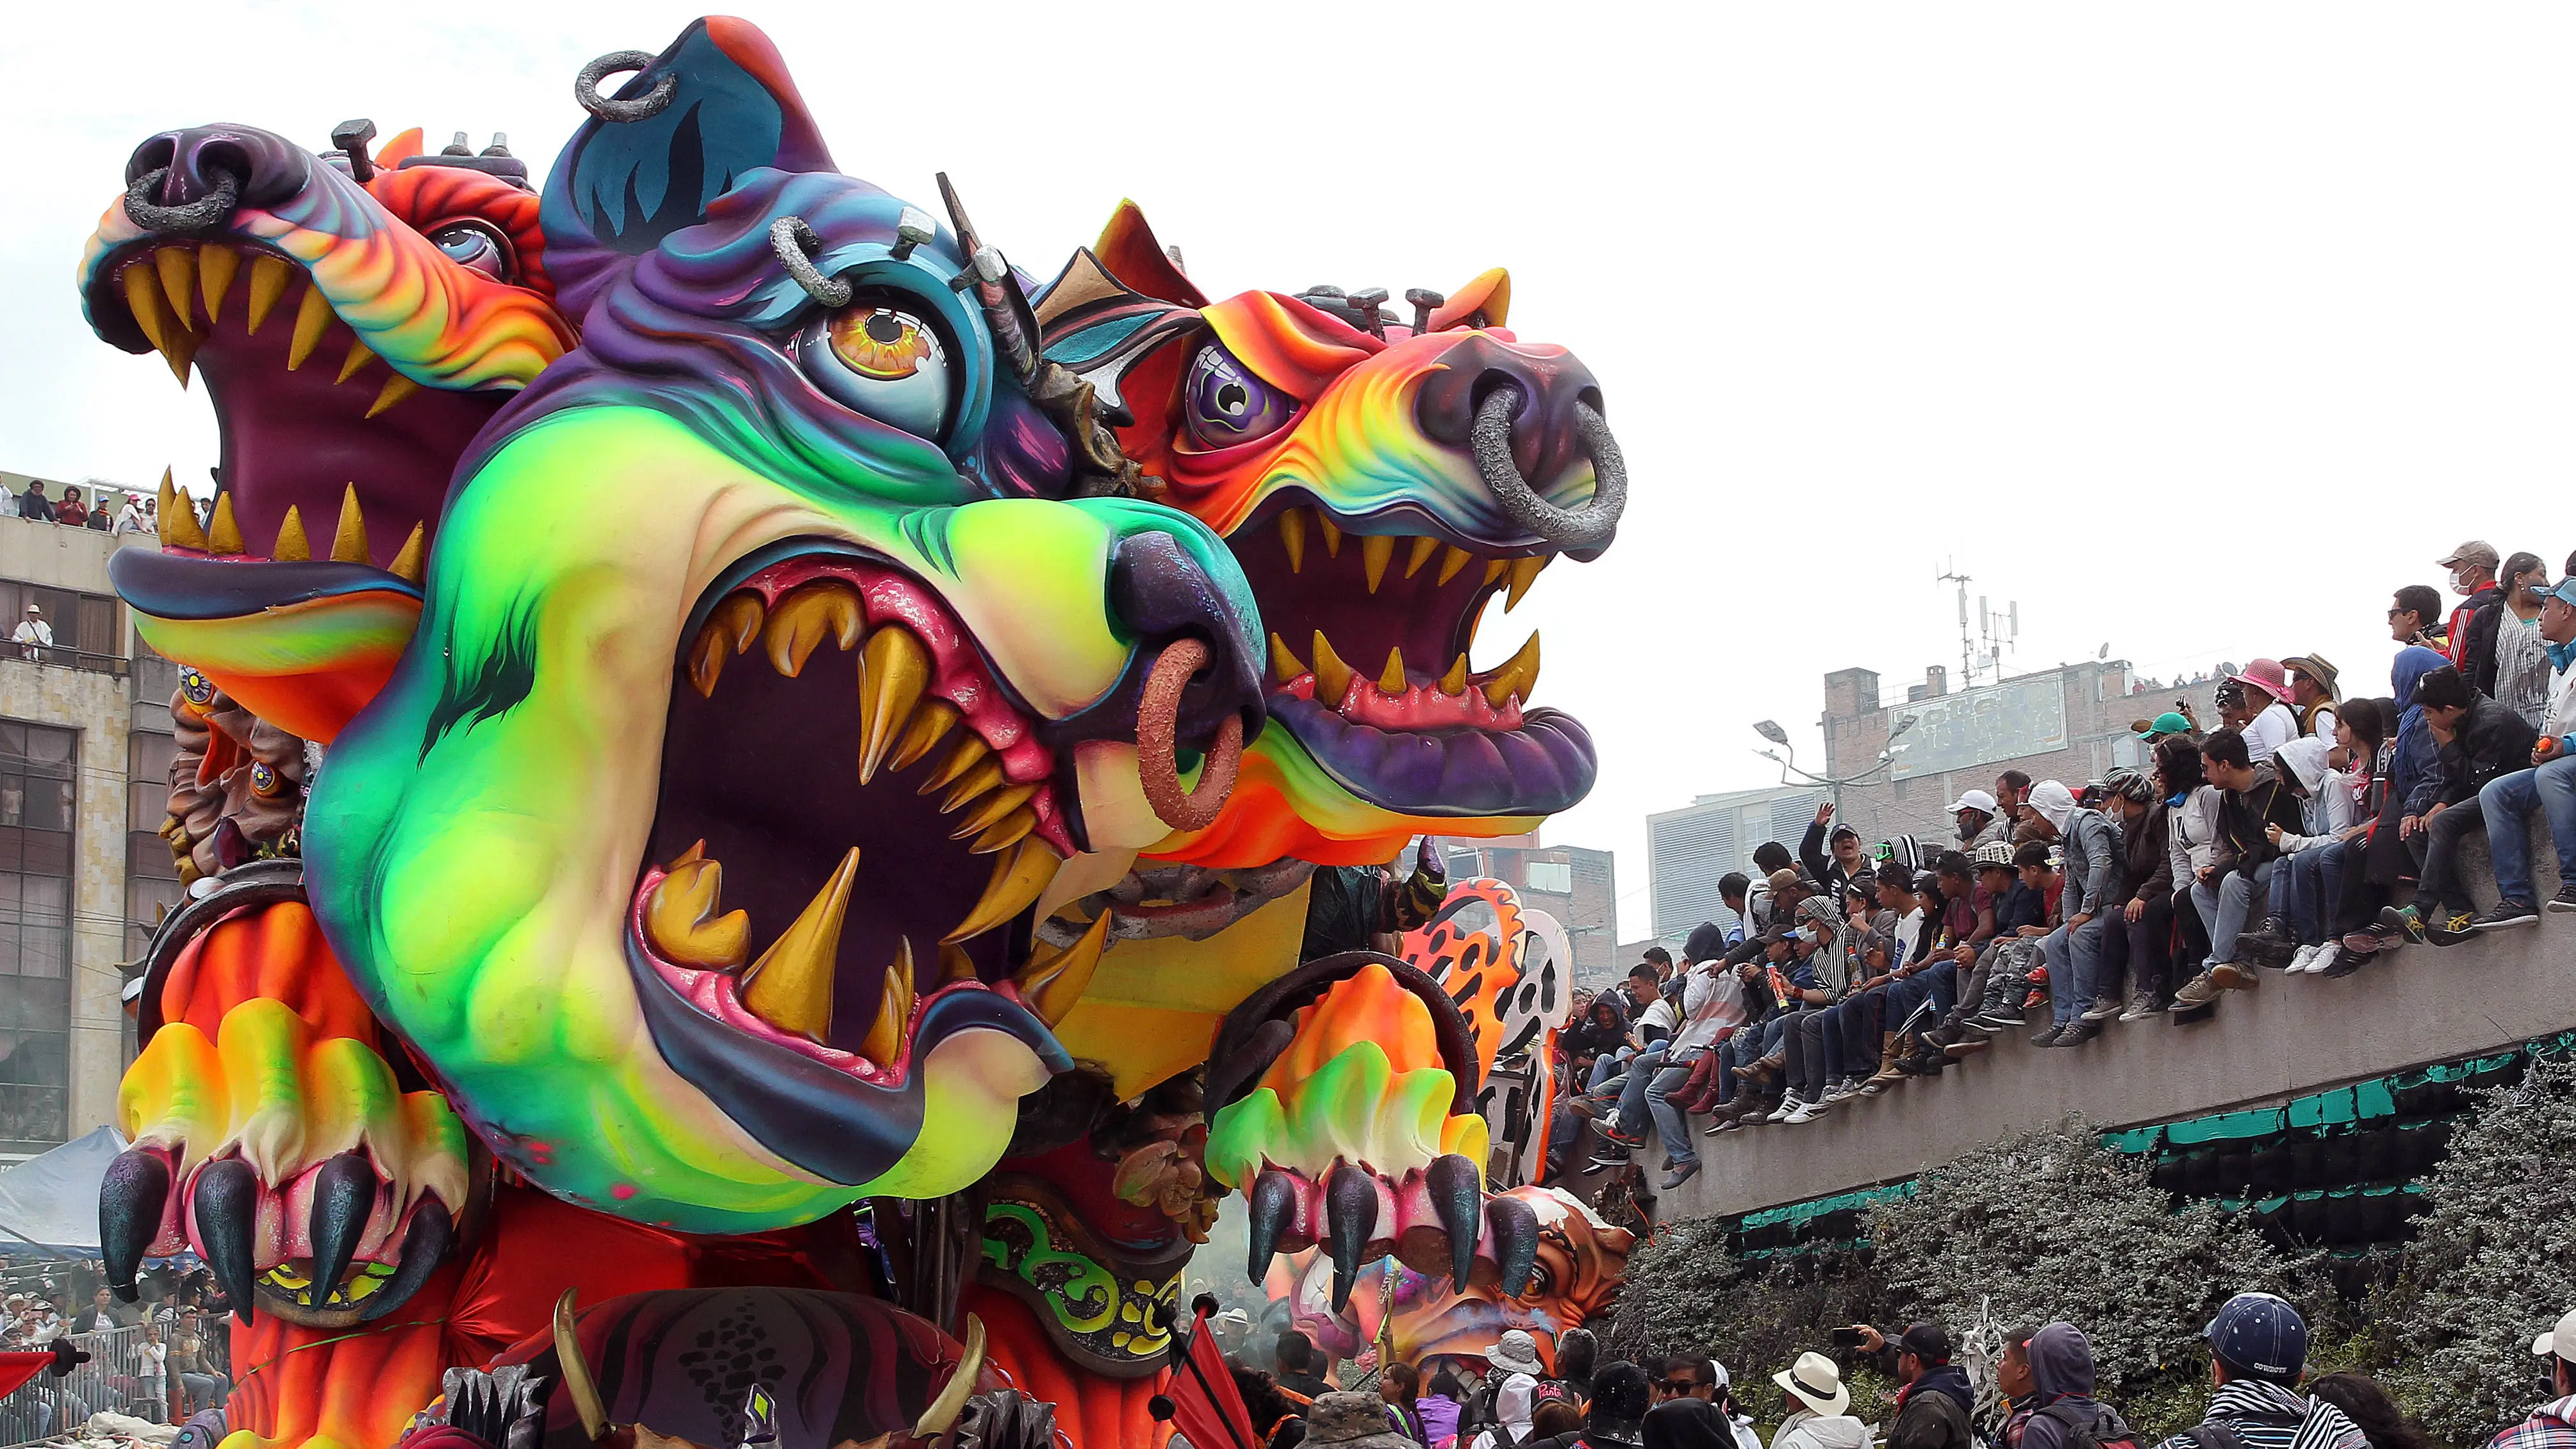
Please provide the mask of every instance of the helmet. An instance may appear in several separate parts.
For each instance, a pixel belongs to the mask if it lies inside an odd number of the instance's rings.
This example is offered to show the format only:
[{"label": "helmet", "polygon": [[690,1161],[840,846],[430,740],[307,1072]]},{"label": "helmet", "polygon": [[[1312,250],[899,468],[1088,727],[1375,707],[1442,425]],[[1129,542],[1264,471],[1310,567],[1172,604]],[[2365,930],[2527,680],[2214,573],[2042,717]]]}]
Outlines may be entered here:
[{"label": "helmet", "polygon": [[2103,783],[2109,794],[2140,802],[2152,801],[2155,793],[2152,779],[2147,774],[2131,767],[2121,766],[2111,769]]}]

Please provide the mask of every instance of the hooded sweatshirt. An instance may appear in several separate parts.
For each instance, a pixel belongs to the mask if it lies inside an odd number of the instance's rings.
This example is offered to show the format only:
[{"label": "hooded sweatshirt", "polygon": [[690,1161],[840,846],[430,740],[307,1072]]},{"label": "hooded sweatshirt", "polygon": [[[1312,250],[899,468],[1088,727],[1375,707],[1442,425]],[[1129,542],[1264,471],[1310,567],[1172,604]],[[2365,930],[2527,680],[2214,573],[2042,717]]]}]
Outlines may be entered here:
[{"label": "hooded sweatshirt", "polygon": [[1927,1368],[1897,1394],[1892,1421],[1887,1431],[1887,1449],[1974,1449],[1977,1444],[1971,1425],[1975,1394],[1964,1370],[1953,1364],[1941,1364]]},{"label": "hooded sweatshirt", "polygon": [[2303,736],[2285,743],[2275,755],[2275,765],[2285,767],[2307,794],[2301,811],[2307,829],[2301,833],[2286,834],[2280,848],[2287,855],[2327,843],[2353,823],[2356,806],[2348,775],[2327,769],[2328,742],[2312,736]]},{"label": "hooded sweatshirt", "polygon": [[[2383,823],[2393,829],[2397,815],[2422,812],[2411,808],[2417,790],[2436,774],[2437,747],[2420,707],[2413,704],[2416,687],[2423,675],[2448,663],[2440,653],[2419,645],[2399,650],[2391,665],[2392,696],[2401,711],[2389,773],[2388,809],[2395,814],[2383,814]],[[2428,789],[2422,804],[2429,808],[2431,795]]]},{"label": "hooded sweatshirt", "polygon": [[1802,1408],[1785,1418],[1773,1439],[1771,1449],[1871,1449],[1871,1436],[1868,1427],[1851,1415],[1821,1416]]},{"label": "hooded sweatshirt", "polygon": [[1427,1446],[1435,1446],[1456,1436],[1460,1411],[1459,1402],[1444,1395],[1428,1395],[1415,1399],[1414,1408]]},{"label": "hooded sweatshirt", "polygon": [[2056,781],[2043,781],[2032,790],[2030,803],[2063,837],[2065,888],[2062,911],[2067,918],[2088,911],[2096,915],[2124,898],[2126,891],[2126,860],[2119,829],[2098,811],[2079,807],[2067,787]]},{"label": "hooded sweatshirt", "polygon": [[[2243,1449],[2370,1449],[2367,1435],[2336,1405],[2300,1394],[2274,1382],[2238,1378],[2219,1387],[2212,1397],[2202,1423],[2224,1424]],[[2199,1439],[2178,1434],[2157,1449],[2199,1449]]]},{"label": "hooded sweatshirt", "polygon": [[2544,1449],[2553,1444],[2565,1444],[2576,1438],[2576,1396],[2570,1396],[2542,1405],[2520,1424],[2507,1429],[2490,1441],[2490,1449]]},{"label": "hooded sweatshirt", "polygon": [[2071,1324],[2059,1322],[2047,1325],[2030,1339],[2027,1349],[2034,1377],[2036,1410],[2023,1430],[2022,1449],[2067,1449],[2069,1441],[2065,1426],[2049,1411],[2063,1405],[2062,1413],[2072,1413],[2075,1417],[2098,1416],[2108,1422],[2095,1430],[2098,1439],[2133,1437],[2114,1411],[2092,1399],[2096,1371],[2088,1340]]}]

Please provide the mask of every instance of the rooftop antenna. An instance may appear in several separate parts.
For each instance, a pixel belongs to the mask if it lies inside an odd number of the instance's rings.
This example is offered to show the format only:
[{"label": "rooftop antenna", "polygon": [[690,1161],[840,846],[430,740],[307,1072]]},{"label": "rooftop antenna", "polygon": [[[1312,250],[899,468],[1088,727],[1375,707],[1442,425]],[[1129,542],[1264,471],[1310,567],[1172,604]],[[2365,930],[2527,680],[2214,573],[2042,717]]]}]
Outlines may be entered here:
[{"label": "rooftop antenna", "polygon": [[[1964,690],[1974,687],[1975,677],[1974,654],[1969,625],[1967,586],[1972,580],[1970,576],[1955,573],[1955,559],[1945,563],[1945,569],[1936,579],[1942,582],[1954,582],[1957,587],[1957,616],[1961,634],[1962,666],[1960,688]],[[1980,602],[1982,613],[1982,596]]]}]

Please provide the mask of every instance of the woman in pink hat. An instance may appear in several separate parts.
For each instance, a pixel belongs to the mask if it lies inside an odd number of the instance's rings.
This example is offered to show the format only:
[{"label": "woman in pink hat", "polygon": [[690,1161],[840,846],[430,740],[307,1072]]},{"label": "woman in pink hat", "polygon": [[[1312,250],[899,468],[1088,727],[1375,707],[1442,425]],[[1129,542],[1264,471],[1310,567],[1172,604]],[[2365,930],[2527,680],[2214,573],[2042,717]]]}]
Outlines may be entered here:
[{"label": "woman in pink hat", "polygon": [[2297,718],[2287,702],[2292,695],[2285,668],[2278,660],[2259,658],[2250,661],[2240,673],[2230,676],[2232,680],[2262,695],[2261,707],[2241,730],[2253,762],[2268,761],[2280,745],[2300,734]]}]

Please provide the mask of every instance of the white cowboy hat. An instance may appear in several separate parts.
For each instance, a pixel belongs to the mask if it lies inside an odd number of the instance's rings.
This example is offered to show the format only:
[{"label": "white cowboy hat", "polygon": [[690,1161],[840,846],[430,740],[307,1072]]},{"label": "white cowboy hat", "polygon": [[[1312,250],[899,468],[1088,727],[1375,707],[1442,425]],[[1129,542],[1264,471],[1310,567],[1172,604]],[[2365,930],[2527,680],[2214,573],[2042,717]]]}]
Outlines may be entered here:
[{"label": "white cowboy hat", "polygon": [[1839,1369],[1833,1360],[1819,1353],[1811,1351],[1801,1354],[1791,1369],[1773,1375],[1774,1382],[1822,1418],[1841,1415],[1849,1405],[1849,1389],[1841,1380]]}]

